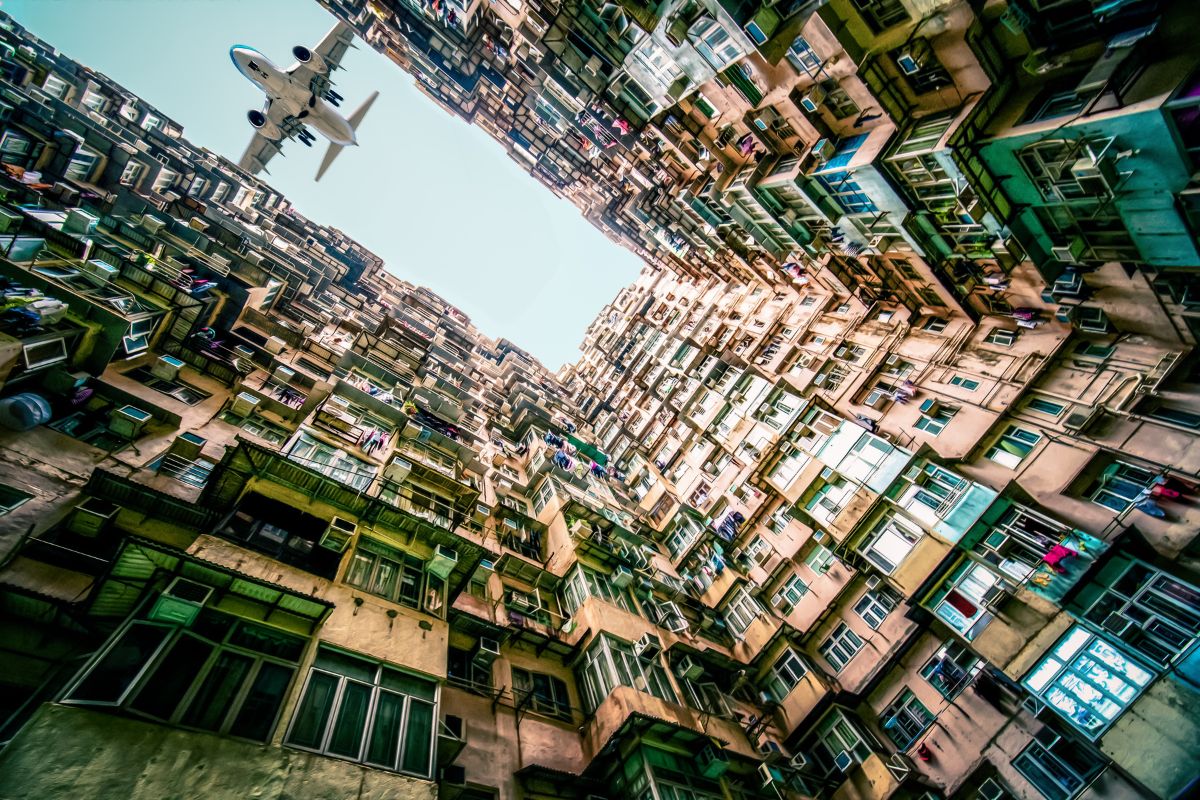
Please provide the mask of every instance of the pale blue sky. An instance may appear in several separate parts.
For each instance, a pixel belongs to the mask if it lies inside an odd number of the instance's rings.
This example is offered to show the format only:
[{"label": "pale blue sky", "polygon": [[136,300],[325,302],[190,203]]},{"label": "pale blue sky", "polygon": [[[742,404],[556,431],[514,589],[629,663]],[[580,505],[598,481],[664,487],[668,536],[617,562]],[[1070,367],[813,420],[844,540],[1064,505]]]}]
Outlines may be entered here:
[{"label": "pale blue sky", "polygon": [[[311,219],[338,227],[384,258],[389,269],[404,279],[430,287],[466,312],[485,335],[507,337],[542,359],[550,370],[576,358],[583,331],[605,302],[636,276],[642,262],[595,230],[569,202],[557,198],[517,166],[489,136],[443,110],[415,89],[408,74],[362,43],[345,58],[336,81],[348,113],[374,88],[381,94],[359,129],[360,147],[346,149],[319,184],[312,182],[326,143],[320,138],[311,150],[293,140],[271,164],[267,179]],[[245,112],[262,106],[262,95],[234,69],[227,52],[232,44],[247,44],[286,66],[294,44],[314,45],[333,23],[333,18],[313,0],[7,0],[0,8],[65,54],[110,76],[182,124],[188,139],[236,161],[252,134]]]}]

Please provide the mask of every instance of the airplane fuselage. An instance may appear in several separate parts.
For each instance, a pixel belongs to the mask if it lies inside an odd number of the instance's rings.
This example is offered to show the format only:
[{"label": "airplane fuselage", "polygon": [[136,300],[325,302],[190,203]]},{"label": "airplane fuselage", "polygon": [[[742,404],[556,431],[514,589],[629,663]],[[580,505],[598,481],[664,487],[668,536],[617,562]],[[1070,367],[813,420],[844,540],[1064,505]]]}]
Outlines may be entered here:
[{"label": "airplane fuselage", "polygon": [[280,69],[258,50],[242,45],[236,45],[229,50],[231,58],[237,70],[266,94],[272,109],[271,117],[278,120],[286,116],[293,116],[321,134],[333,144],[345,146],[357,144],[354,128],[327,100],[313,94],[309,85],[296,81],[285,71]]}]

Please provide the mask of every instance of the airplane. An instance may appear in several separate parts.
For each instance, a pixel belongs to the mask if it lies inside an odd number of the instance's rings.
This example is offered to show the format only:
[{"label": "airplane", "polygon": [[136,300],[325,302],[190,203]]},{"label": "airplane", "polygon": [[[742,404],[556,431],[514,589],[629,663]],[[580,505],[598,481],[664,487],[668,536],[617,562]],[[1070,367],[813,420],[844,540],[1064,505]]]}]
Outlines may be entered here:
[{"label": "airplane", "polygon": [[322,134],[331,143],[315,176],[318,182],[344,147],[357,145],[356,130],[379,93],[374,91],[355,112],[345,118],[336,109],[344,98],[332,89],[331,73],[337,69],[347,50],[353,47],[353,30],[339,21],[312,50],[299,44],[291,50],[297,62],[285,70],[279,68],[260,52],[245,45],[234,45],[229,52],[236,69],[267,95],[263,110],[252,110],[247,113],[248,120],[255,129],[254,136],[238,164],[253,174],[265,170],[268,161],[279,152],[284,141],[295,138],[311,148],[315,138],[309,127]]}]

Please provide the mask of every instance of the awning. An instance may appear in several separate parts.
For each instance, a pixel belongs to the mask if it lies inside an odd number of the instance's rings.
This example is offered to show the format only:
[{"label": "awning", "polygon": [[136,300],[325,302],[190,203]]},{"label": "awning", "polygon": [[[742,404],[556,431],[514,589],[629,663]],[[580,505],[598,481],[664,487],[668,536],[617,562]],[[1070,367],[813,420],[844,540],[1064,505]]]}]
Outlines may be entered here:
[{"label": "awning", "polygon": [[608,461],[608,457],[594,445],[582,441],[569,434],[565,435],[565,439],[572,444],[580,455],[586,456],[601,466],[607,466]]},{"label": "awning", "polygon": [[180,576],[216,589],[210,605],[215,609],[305,635],[312,635],[335,605],[331,602],[246,575],[163,544],[138,537],[129,537],[124,543],[90,602],[87,611],[89,617],[120,620],[132,613],[151,584],[159,581],[165,576]]}]

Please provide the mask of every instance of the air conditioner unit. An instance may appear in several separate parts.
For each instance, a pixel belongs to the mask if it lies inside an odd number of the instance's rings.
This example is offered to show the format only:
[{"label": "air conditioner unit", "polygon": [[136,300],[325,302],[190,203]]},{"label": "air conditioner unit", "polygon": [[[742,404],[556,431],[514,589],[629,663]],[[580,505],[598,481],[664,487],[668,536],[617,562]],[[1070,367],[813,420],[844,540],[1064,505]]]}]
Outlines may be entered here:
[{"label": "air conditioner unit", "polygon": [[793,754],[789,760],[789,764],[793,769],[800,770],[805,769],[808,765],[808,759],[806,755],[800,752]]},{"label": "air conditioner unit", "polygon": [[206,443],[206,439],[190,432],[184,432],[176,436],[169,449],[171,455],[191,461],[195,461],[201,454],[203,448]]},{"label": "air conditioner unit", "polygon": [[102,284],[108,284],[119,275],[119,268],[97,259],[91,259],[81,263],[80,268],[87,274]]},{"label": "air conditioner unit", "polygon": [[659,604],[660,618],[660,626],[673,633],[680,633],[688,629],[689,623],[676,604],[672,602],[667,602]]},{"label": "air conditioner unit", "polygon": [[729,759],[723,748],[714,742],[710,741],[697,753],[696,762],[700,772],[707,778],[714,780],[725,774],[729,768]]},{"label": "air conditioner unit", "polygon": [[143,214],[140,223],[142,228],[151,234],[155,234],[162,230],[167,225],[167,221],[158,218],[149,214]]},{"label": "air conditioner unit", "polygon": [[772,763],[783,759],[785,754],[779,743],[772,739],[766,738],[758,747],[758,752],[763,758]]},{"label": "air conditioner unit", "polygon": [[758,770],[758,774],[760,778],[762,787],[772,786],[783,781],[783,776],[780,770],[767,763],[759,764]]},{"label": "air conditioner unit", "polygon": [[875,590],[879,585],[881,580],[879,575],[869,575],[866,579],[865,583],[867,590]]},{"label": "air conditioner unit", "polygon": [[473,515],[473,519],[478,522],[484,522],[491,514],[492,510],[490,506],[480,503],[476,503]]},{"label": "air conditioner unit", "polygon": [[1003,787],[993,778],[986,778],[980,785],[977,791],[978,797],[982,800],[1003,800],[1007,795]]},{"label": "air conditioner unit", "polygon": [[922,66],[917,56],[912,51],[906,51],[896,56],[895,61],[900,70],[906,75],[914,75],[920,71]]},{"label": "air conditioner unit", "polygon": [[854,762],[852,756],[846,751],[841,751],[834,756],[834,763],[836,768],[842,772],[846,772]]},{"label": "air conditioner unit", "polygon": [[1100,406],[1095,406],[1086,411],[1080,411],[1074,412],[1066,416],[1063,423],[1066,429],[1077,432],[1082,432],[1086,430],[1097,417],[1101,411]]},{"label": "air conditioner unit", "polygon": [[103,532],[120,511],[120,507],[98,497],[88,497],[75,508],[68,519],[67,528],[70,532],[83,536],[92,537],[97,536]]},{"label": "air conditioner unit", "polygon": [[397,483],[402,482],[409,476],[412,468],[412,463],[405,459],[396,457],[384,468],[384,475],[386,479]]},{"label": "air conditioner unit", "polygon": [[705,671],[702,665],[690,656],[685,655],[676,662],[675,669],[677,675],[686,679],[694,681],[699,679],[704,675]]},{"label": "air conditioner unit", "polygon": [[486,637],[481,637],[472,655],[472,662],[481,666],[489,666],[500,656],[500,644],[498,640]]},{"label": "air conditioner unit", "polygon": [[826,162],[832,158],[836,152],[836,145],[831,139],[823,138],[816,143],[810,150],[810,154],[816,159],[821,162]]},{"label": "air conditioner unit", "polygon": [[184,364],[181,360],[168,355],[164,355],[157,358],[150,366],[150,371],[154,376],[163,380],[172,381],[176,380]]},{"label": "air conditioner unit", "polygon": [[241,392],[236,395],[231,403],[230,408],[231,413],[241,417],[249,417],[255,410],[261,401],[258,396],[245,392]]},{"label": "air conditioner unit", "polygon": [[271,335],[263,346],[266,351],[274,355],[280,354],[286,347],[286,342],[281,338]]},{"label": "air conditioner unit", "polygon": [[661,641],[657,635],[653,633],[647,632],[640,637],[634,644],[633,649],[635,656],[646,661],[651,661],[658,657],[662,650],[662,646]]},{"label": "air conditioner unit", "polygon": [[[812,113],[816,113],[828,95],[826,91],[821,85],[814,85],[801,97],[800,104],[805,111]],[[828,141],[823,139],[822,141]]]},{"label": "air conditioner unit", "polygon": [[1069,264],[1079,264],[1086,249],[1086,241],[1081,237],[1076,237],[1067,245],[1051,247],[1051,257],[1058,261]]},{"label": "air conditioner unit", "polygon": [[1112,155],[1107,154],[1098,159],[1087,156],[1079,159],[1072,164],[1071,171],[1073,177],[1082,188],[1086,189],[1101,190],[1092,192],[1102,195],[1115,189],[1121,178],[1117,165],[1116,160]]},{"label": "air conditioner unit", "polygon": [[126,405],[112,411],[109,419],[108,430],[113,433],[129,439],[134,439],[141,435],[142,431],[152,418],[150,413],[130,405]]},{"label": "air conditioner unit", "polygon": [[889,355],[884,359],[884,364],[888,366],[893,366],[899,363],[900,359],[899,355],[894,353]]},{"label": "air conditioner unit", "polygon": [[528,595],[522,592],[516,591],[510,591],[506,605],[513,610],[527,612],[537,611],[540,607],[540,605],[536,598],[532,598]]},{"label": "air conditioner unit", "polygon": [[1135,620],[1129,618],[1118,612],[1111,612],[1105,618],[1102,624],[1105,630],[1117,635],[1121,635],[1137,624]]},{"label": "air conditioner unit", "polygon": [[95,232],[99,222],[99,218],[79,208],[68,209],[62,228],[63,232],[81,235],[87,235]]},{"label": "air conditioner unit", "polygon": [[619,588],[626,588],[632,583],[634,576],[633,572],[623,565],[619,565],[612,575],[612,584]]},{"label": "air conditioner unit", "polygon": [[[296,374],[294,370],[287,366],[283,365],[278,365],[273,369],[272,374],[275,379],[285,384],[290,384],[294,379]],[[252,350],[248,357],[252,357],[253,354]]]},{"label": "air conditioner unit", "polygon": [[148,615],[150,619],[187,626],[195,620],[214,592],[212,587],[177,576],[158,598]]},{"label": "air conditioner unit", "polygon": [[345,551],[357,530],[356,523],[339,517],[333,516],[318,543],[321,547],[340,553]]},{"label": "air conditioner unit", "polygon": [[449,576],[458,562],[458,554],[453,548],[440,544],[435,547],[433,555],[426,565],[426,570],[440,578],[445,579]]}]

